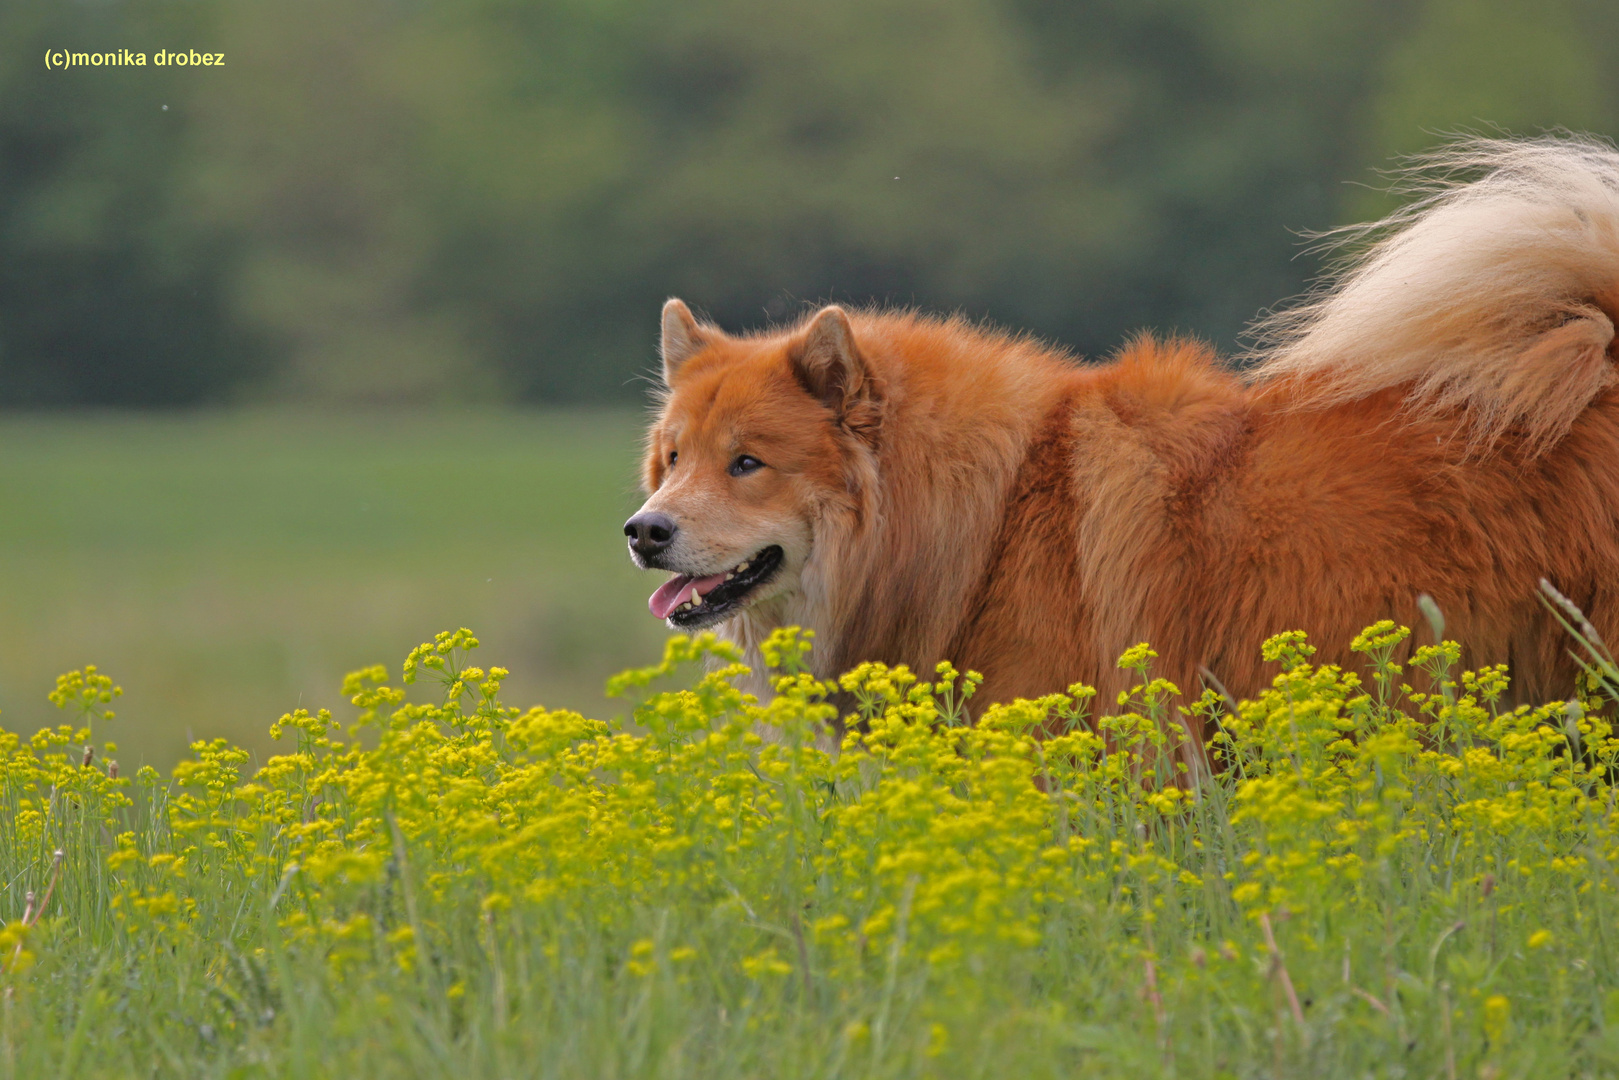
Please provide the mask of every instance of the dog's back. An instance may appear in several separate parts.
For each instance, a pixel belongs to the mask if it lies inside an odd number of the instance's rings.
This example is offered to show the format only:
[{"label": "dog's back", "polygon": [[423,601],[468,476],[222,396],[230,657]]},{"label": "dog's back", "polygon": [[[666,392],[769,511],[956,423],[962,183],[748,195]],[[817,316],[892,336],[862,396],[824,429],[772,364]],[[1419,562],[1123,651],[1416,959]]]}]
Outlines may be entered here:
[{"label": "dog's back", "polygon": [[[1110,695],[1125,678],[1108,664],[1132,643],[1150,641],[1161,655],[1161,672],[1194,695],[1205,667],[1237,695],[1255,693],[1275,671],[1261,664],[1260,642],[1283,629],[1305,629],[1324,661],[1359,666],[1346,649],[1355,634],[1380,618],[1422,627],[1418,597],[1434,597],[1468,665],[1503,662],[1513,666],[1515,699],[1540,700],[1570,693],[1574,671],[1567,638],[1538,597],[1538,580],[1546,576],[1579,604],[1607,637],[1619,621],[1619,393],[1604,389],[1551,448],[1509,428],[1486,451],[1472,441],[1465,408],[1414,418],[1401,387],[1382,390],[1352,402],[1302,409],[1282,395],[1226,384],[1221,395],[1207,393],[1207,367],[1189,365],[1182,378],[1200,393],[1178,406],[1148,410],[1124,389],[1134,354],[1073,415],[1075,531],[1070,541],[1089,636],[1085,673]],[[1134,353],[1155,354],[1163,378],[1162,356],[1185,351],[1142,341]],[[997,696],[1030,692],[1007,686]]]}]

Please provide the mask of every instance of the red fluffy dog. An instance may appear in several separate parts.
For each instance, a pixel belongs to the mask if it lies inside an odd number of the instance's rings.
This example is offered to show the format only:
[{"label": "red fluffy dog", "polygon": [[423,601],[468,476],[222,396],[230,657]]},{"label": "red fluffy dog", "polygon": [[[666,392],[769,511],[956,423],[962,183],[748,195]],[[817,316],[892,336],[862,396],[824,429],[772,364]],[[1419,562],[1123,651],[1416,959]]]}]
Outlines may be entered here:
[{"label": "red fluffy dog", "polygon": [[1419,594],[1435,597],[1468,665],[1509,662],[1520,699],[1566,695],[1574,669],[1565,637],[1536,595],[1542,575],[1582,606],[1605,635],[1619,622],[1619,422],[1614,320],[1619,311],[1619,154],[1595,140],[1547,139],[1530,142],[1471,142],[1442,151],[1418,177],[1423,197],[1387,221],[1350,232],[1361,254],[1308,303],[1270,322],[1267,348],[1244,374],[1227,370],[1199,343],[1141,338],[1108,365],[1081,367],[1056,350],[957,320],[826,307],[791,329],[737,337],[696,321],[678,299],[663,309],[664,400],[648,440],[645,506],[625,526],[636,563],[675,575],[650,598],[652,613],[680,629],[711,627],[750,650],[779,625],[814,627],[821,674],[873,658],[927,673],[943,657],[985,674],[980,701],[1039,695],[1085,680],[1110,699],[1123,680],[1113,663],[1127,646],[1149,640],[1160,653],[1159,672],[1194,694],[1203,667],[1241,696],[1267,682],[1259,643],[1281,629],[1305,629],[1327,662],[1347,663],[1351,636],[1382,617],[1417,625]]}]

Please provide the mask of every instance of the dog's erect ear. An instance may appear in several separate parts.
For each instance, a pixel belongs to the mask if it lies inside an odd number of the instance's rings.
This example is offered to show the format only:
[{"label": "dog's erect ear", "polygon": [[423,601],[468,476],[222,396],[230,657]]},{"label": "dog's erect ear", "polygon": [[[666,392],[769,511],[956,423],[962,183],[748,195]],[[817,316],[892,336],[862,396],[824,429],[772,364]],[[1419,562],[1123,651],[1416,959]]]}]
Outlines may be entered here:
[{"label": "dog's erect ear", "polygon": [[859,432],[875,428],[878,392],[875,381],[860,353],[847,315],[841,307],[832,304],[816,314],[791,355],[795,375],[807,390],[833,410],[846,426]]},{"label": "dog's erect ear", "polygon": [[686,305],[677,298],[670,298],[662,308],[660,348],[665,386],[671,386],[678,367],[708,344],[713,330],[699,325]]}]

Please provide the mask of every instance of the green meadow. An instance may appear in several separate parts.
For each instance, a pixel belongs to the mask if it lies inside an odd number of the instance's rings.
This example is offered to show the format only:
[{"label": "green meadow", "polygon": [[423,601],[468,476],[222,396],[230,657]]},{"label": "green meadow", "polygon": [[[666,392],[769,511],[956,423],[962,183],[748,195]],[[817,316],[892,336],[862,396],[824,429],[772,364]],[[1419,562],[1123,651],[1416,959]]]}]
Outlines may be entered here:
[{"label": "green meadow", "polygon": [[[0,639],[0,1076],[737,1078],[1270,1077],[1599,1077],[1619,1069],[1619,741],[1611,722],[1619,669],[1602,643],[1570,633],[1588,672],[1563,700],[1509,709],[1505,669],[1461,670],[1453,641],[1407,648],[1410,630],[1382,622],[1355,639],[1349,667],[1317,666],[1301,632],[1265,643],[1274,683],[1251,702],[1181,695],[1140,644],[1119,660],[1136,685],[1112,701],[1079,684],[1036,701],[968,705],[976,674],[863,665],[832,682],[808,674],[810,640],[783,629],[764,646],[777,694],[764,703],[740,691],[737,653],[712,637],[667,637],[642,607],[649,583],[624,558],[617,528],[634,503],[635,415],[343,415],[271,412],[187,417],[10,420],[0,428],[4,615]],[[1208,723],[1213,775],[1189,771],[1174,718],[1183,708]],[[839,746],[827,738],[834,692],[857,709]]]},{"label": "green meadow", "polygon": [[442,627],[475,626],[513,669],[513,698],[599,712],[607,674],[657,655],[665,631],[644,609],[654,583],[628,564],[619,528],[638,502],[636,474],[641,418],[634,410],[590,412],[342,413],[331,411],[12,417],[0,422],[0,725],[26,733],[55,718],[45,698],[57,673],[94,662],[130,691],[115,723],[127,763],[170,767],[193,738],[224,736],[262,755],[269,723],[294,708],[333,705],[344,672],[383,660],[395,665],[409,648]]},{"label": "green meadow", "polygon": [[[737,690],[735,652],[711,637],[670,639],[663,663],[615,679],[634,724],[503,704],[508,671],[469,631],[441,632],[394,667],[353,672],[334,712],[298,710],[276,725],[279,753],[257,766],[224,738],[201,744],[169,774],[113,770],[108,709],[132,699],[99,672],[67,672],[51,692],[64,723],[24,741],[0,734],[0,1076],[729,1078],[1280,1077],[1600,1077],[1619,1067],[1619,987],[1615,951],[1619,741],[1604,718],[1619,671],[1597,645],[1587,693],[1538,708],[1503,708],[1504,671],[1458,672],[1455,643],[1422,646],[1401,666],[1408,630],[1383,622],[1356,639],[1357,671],[1311,664],[1312,647],[1295,631],[1265,643],[1277,678],[1255,701],[1183,700],[1140,645],[1120,659],[1140,680],[1115,702],[1084,688],[964,714],[976,676],[862,664],[832,685],[806,674],[803,638],[782,630],[762,650],[779,675],[765,706]],[[1197,781],[1179,765],[1170,715],[1183,706],[1211,721],[1217,773]],[[825,737],[833,688],[850,695],[860,715],[835,750]]]}]

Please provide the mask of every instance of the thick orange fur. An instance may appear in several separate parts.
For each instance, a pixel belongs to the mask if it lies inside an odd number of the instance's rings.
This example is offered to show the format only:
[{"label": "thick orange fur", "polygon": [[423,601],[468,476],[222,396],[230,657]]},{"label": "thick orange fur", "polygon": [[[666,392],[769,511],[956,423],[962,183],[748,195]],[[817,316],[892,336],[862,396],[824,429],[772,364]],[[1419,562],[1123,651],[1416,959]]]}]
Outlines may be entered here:
[{"label": "thick orange fur", "polygon": [[[829,309],[784,330],[737,338],[695,323],[672,301],[664,322],[668,392],[648,439],[648,506],[675,516],[691,545],[687,573],[711,573],[772,542],[789,550],[779,579],[719,630],[751,649],[774,627],[797,622],[817,631],[816,668],[828,676],[868,658],[930,671],[941,658],[985,674],[980,701],[1040,695],[1084,680],[1110,699],[1124,684],[1113,662],[1129,645],[1149,640],[1161,655],[1160,672],[1194,695],[1204,666],[1237,695],[1251,695],[1269,681],[1259,643],[1280,630],[1305,629],[1325,662],[1353,664],[1346,645],[1359,630],[1384,617],[1419,626],[1418,595],[1433,595],[1468,665],[1509,662],[1520,700],[1567,695],[1575,669],[1563,634],[1536,596],[1543,575],[1586,610],[1599,632],[1619,641],[1619,396],[1612,379],[1619,279],[1619,157],[1595,143],[1468,144],[1485,182],[1444,186],[1409,232],[1462,203],[1470,226],[1523,230],[1523,205],[1552,218],[1571,185],[1586,195],[1545,257],[1525,240],[1484,281],[1517,309],[1494,311],[1488,290],[1469,296],[1472,340],[1455,338],[1455,311],[1403,295],[1397,326],[1377,307],[1380,283],[1341,284],[1287,328],[1280,345],[1245,379],[1196,342],[1141,337],[1107,365],[1081,367],[1059,352],[952,318]],[[1392,263],[1405,291],[1421,293],[1443,253],[1417,243],[1422,266],[1375,248],[1360,269]],[[1498,205],[1475,196],[1527,152],[1532,166]],[[725,464],[744,451],[766,463],[759,473],[733,478]],[[1342,320],[1356,316],[1384,336],[1357,344]],[[1448,279],[1432,288],[1435,302],[1458,295]]]}]

